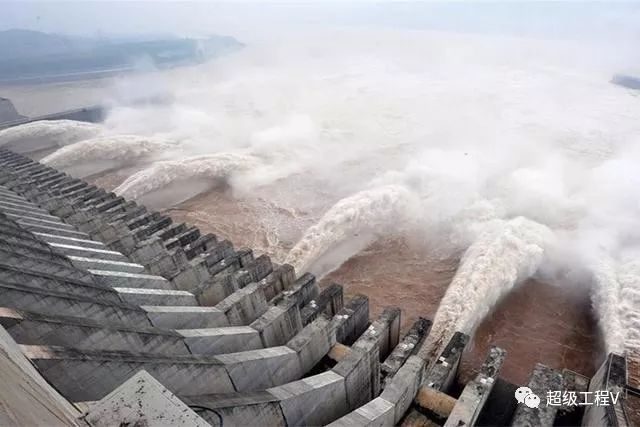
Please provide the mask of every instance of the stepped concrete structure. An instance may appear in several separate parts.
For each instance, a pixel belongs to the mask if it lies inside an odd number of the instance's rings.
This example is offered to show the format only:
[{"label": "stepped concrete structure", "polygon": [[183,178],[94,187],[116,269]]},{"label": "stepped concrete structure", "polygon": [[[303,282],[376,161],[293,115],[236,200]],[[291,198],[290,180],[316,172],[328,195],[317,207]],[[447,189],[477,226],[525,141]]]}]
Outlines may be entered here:
[{"label": "stepped concrete structure", "polygon": [[[420,318],[403,337],[400,332],[401,309],[388,306],[379,317],[370,320],[367,296],[359,294],[345,302],[341,285],[335,283],[320,289],[313,275],[271,261],[266,255],[254,256],[253,252],[165,216],[7,150],[0,150],[0,413],[0,425],[79,425],[300,426],[304,425],[365,426],[408,425],[431,426],[511,425],[518,426],[584,425],[631,426],[629,407],[636,395],[627,391],[625,358],[611,353],[593,378],[537,365],[527,386],[540,397],[540,406],[534,409],[516,401],[514,393],[518,386],[500,379],[500,369],[507,355],[501,348],[493,347],[471,381],[461,385],[457,370],[469,337],[458,332],[435,360],[424,360],[418,350],[430,332],[431,322]],[[554,405],[547,393],[552,391],[578,393],[606,392],[618,397],[608,405],[579,406],[564,402]]]}]

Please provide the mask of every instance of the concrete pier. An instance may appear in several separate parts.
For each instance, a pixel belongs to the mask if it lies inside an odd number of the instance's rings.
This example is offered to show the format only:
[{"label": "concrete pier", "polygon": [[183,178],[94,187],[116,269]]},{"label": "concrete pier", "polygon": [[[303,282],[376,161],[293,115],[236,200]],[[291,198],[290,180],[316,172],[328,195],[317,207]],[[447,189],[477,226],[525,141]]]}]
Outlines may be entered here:
[{"label": "concrete pier", "polygon": [[582,413],[566,406],[532,409],[516,402],[512,395],[516,387],[500,378],[500,368],[506,356],[500,348],[492,348],[475,378],[467,384],[459,384],[458,367],[469,337],[457,332],[435,360],[424,360],[416,350],[430,332],[430,320],[419,318],[402,338],[400,332],[401,310],[390,306],[371,322],[367,296],[358,294],[344,301],[343,286],[333,283],[320,288],[313,275],[274,263],[268,258],[185,224],[7,150],[0,149],[0,367],[5,384],[0,385],[0,425],[150,425],[244,426],[256,424],[280,426],[321,425],[347,426],[426,425],[554,425],[577,420],[586,425],[629,425],[625,417],[626,364],[623,357],[611,354],[592,380],[567,371],[561,373],[541,365],[536,367],[528,386],[543,397],[545,389],[621,392],[622,398],[609,408],[590,408]]},{"label": "concrete pier", "polygon": [[625,412],[623,402],[625,401],[619,398],[626,394],[625,389],[627,377],[626,367],[627,368],[626,360],[621,355],[610,353],[589,383],[588,392],[592,393],[592,398],[595,399],[597,394],[601,396],[604,393],[608,395],[607,404],[602,403],[590,405],[585,408],[584,416],[582,425],[586,426],[590,425],[613,426],[631,426],[629,418]]},{"label": "concrete pier", "polygon": [[445,427],[455,427],[467,425],[475,425],[480,415],[481,411],[489,396],[498,377],[499,372],[506,356],[506,352],[498,347],[492,347],[486,360],[483,364],[477,377],[467,384],[462,392],[445,423]]},{"label": "concrete pier", "polygon": [[416,352],[419,346],[427,335],[431,326],[431,321],[420,317],[412,326],[399,344],[392,351],[381,366],[381,380],[384,389],[388,380],[390,380],[403,365],[410,356]]},{"label": "concrete pier", "polygon": [[563,382],[561,373],[553,369],[538,363],[535,367],[527,385],[540,399],[541,402],[539,408],[531,408],[523,404],[518,405],[513,418],[513,426],[528,426],[532,425],[547,426],[553,426],[556,414],[559,409],[559,406],[548,405],[546,400],[547,392],[551,391],[562,390],[562,386]]}]

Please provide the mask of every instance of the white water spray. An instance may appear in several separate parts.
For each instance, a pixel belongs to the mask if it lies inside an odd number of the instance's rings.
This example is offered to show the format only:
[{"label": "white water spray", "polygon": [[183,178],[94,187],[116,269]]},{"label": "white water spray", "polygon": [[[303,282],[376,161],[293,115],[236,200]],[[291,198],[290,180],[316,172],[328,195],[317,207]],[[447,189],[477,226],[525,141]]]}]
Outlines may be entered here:
[{"label": "white water spray", "polygon": [[20,153],[26,153],[42,149],[57,147],[61,147],[87,139],[96,137],[103,132],[103,126],[96,124],[70,120],[53,120],[49,121],[37,121],[13,127],[0,131],[0,145]]},{"label": "white water spray", "polygon": [[598,316],[598,323],[603,337],[606,353],[613,352],[619,354],[634,353],[636,358],[640,356],[640,264],[637,253],[633,256],[621,256],[619,261],[605,254],[600,254],[597,260],[592,262],[589,266],[593,279],[591,295],[594,308]]},{"label": "white water spray", "polygon": [[552,233],[547,227],[522,217],[518,217],[507,221],[501,220],[490,221],[477,239],[467,250],[462,258],[461,263],[438,308],[430,334],[420,350],[420,355],[428,360],[433,360],[432,356],[441,351],[456,331],[471,334],[482,320],[502,297],[506,295],[519,282],[533,275],[541,263],[546,245],[552,238]]},{"label": "white water spray", "polygon": [[620,303],[618,307],[621,326],[620,334],[624,334],[625,339],[624,343],[625,349],[628,353],[633,353],[634,357],[640,357],[640,262],[637,252],[633,258],[622,263],[618,271],[618,279],[620,286]]},{"label": "white water spray", "polygon": [[589,268],[592,272],[593,278],[591,297],[594,309],[597,315],[599,327],[603,337],[605,346],[607,353],[614,352],[621,354],[624,350],[625,346],[625,332],[623,329],[621,315],[621,284],[618,279],[616,263],[610,257],[605,254],[600,254],[599,259],[593,262]]},{"label": "white water spray", "polygon": [[398,230],[398,226],[405,226],[407,221],[415,211],[417,201],[410,191],[399,185],[389,185],[359,192],[339,201],[325,213],[318,223],[309,228],[288,255],[285,262],[293,265],[298,272],[310,271],[320,277],[338,267],[347,259],[361,250],[373,241],[377,236],[390,234],[392,230]]},{"label": "white water spray", "polygon": [[176,149],[175,145],[167,141],[133,135],[119,135],[94,138],[63,147],[42,159],[41,162],[50,166],[64,170],[77,177],[81,177],[102,172],[109,169],[129,166],[141,161],[148,161],[170,156]]},{"label": "white water spray", "polygon": [[[168,189],[172,194],[175,190],[179,190],[179,197],[183,200],[202,191],[203,186],[210,188],[217,183],[231,179],[234,174],[248,171],[260,165],[260,160],[253,156],[242,152],[230,152],[186,158],[178,160],[158,162],[147,168],[132,175],[113,191],[117,194],[132,199],[138,199],[150,193]],[[158,197],[162,199],[164,204],[171,204],[176,202],[167,194],[163,194]]]}]

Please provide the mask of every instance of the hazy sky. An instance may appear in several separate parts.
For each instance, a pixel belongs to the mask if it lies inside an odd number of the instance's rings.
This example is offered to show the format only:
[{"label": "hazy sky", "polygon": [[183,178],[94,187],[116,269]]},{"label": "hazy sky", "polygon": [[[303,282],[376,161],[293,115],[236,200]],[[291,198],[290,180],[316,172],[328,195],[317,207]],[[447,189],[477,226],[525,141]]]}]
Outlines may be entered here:
[{"label": "hazy sky", "polygon": [[74,2],[42,1],[36,2],[1,0],[0,29],[25,28],[49,32],[89,35],[115,34],[164,33],[183,35],[229,34],[247,41],[281,35],[286,32],[312,30],[316,28],[357,26],[447,30],[532,36],[549,38],[562,37],[619,38],[623,41],[640,40],[640,1],[614,2],[589,2],[567,1],[560,2],[522,1],[513,0],[504,2],[470,1],[465,2],[443,1],[402,2],[392,0],[373,2],[364,0],[320,2],[301,0],[285,3],[261,1],[251,3],[234,1],[221,2],[129,1],[82,1]]}]

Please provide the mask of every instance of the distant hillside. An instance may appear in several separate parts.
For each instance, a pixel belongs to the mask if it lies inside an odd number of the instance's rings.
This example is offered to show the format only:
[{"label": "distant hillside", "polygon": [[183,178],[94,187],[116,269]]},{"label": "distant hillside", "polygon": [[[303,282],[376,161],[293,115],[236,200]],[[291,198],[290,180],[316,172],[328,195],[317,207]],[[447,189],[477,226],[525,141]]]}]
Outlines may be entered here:
[{"label": "distant hillside", "polygon": [[158,67],[163,68],[202,61],[240,49],[244,45],[232,37],[212,36],[205,39],[172,38],[127,40],[82,38],[24,30],[0,31],[0,82],[18,82],[80,79],[110,73],[130,70],[140,63],[151,63]]},{"label": "distant hillside", "polygon": [[4,60],[33,57],[48,55],[57,55],[64,54],[83,49],[89,49],[96,44],[90,40],[77,37],[70,37],[27,30],[13,29],[12,30],[0,31],[0,58]]}]

